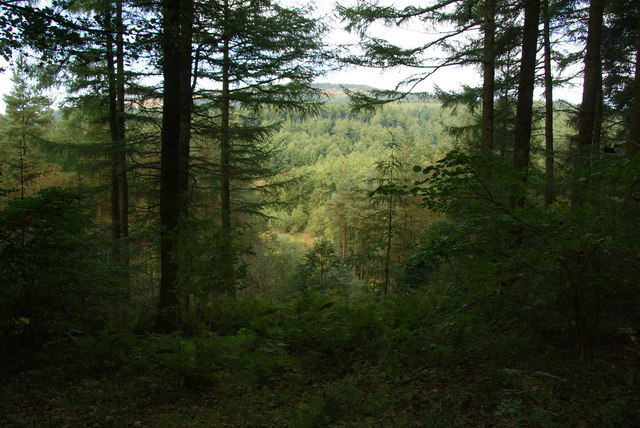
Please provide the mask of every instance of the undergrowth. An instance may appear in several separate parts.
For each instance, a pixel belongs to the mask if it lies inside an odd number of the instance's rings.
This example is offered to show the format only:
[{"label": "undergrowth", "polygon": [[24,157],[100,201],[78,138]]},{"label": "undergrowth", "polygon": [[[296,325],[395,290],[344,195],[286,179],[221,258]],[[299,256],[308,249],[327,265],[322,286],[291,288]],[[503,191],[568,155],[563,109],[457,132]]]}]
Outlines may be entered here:
[{"label": "undergrowth", "polygon": [[355,303],[318,295],[305,295],[285,304],[253,297],[221,298],[180,334],[164,335],[107,328],[94,335],[72,337],[49,344],[35,360],[7,378],[0,390],[0,420],[3,426],[228,426],[354,427],[403,426],[447,427],[452,426],[583,426],[611,427],[640,426],[640,378],[637,371],[638,349],[632,342],[616,344],[612,349],[603,349],[593,363],[580,360],[572,348],[546,344],[536,334],[478,323],[433,304],[433,299],[422,295],[375,298]]}]

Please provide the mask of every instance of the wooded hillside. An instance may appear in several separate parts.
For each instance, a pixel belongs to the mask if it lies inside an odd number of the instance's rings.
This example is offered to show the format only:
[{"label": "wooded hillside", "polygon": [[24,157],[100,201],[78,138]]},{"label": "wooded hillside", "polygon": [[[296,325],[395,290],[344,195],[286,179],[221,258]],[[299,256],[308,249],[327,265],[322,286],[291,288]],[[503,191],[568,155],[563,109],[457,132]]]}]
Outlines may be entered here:
[{"label": "wooded hillside", "polygon": [[[0,0],[0,50],[13,75],[0,122],[0,426],[199,426],[388,427],[509,426],[632,427],[640,425],[640,287],[640,5],[630,0],[425,1],[403,7],[359,0],[336,6],[334,22],[306,7],[264,0],[164,0],[158,3],[103,0],[88,3],[64,0],[46,4]],[[391,91],[362,85],[316,84],[318,77],[342,67],[414,70]],[[470,66],[482,76],[481,84],[448,91],[420,92],[435,72]],[[578,84],[583,101],[575,105],[553,97],[556,87]],[[330,26],[339,26],[357,35],[357,45],[330,44]],[[379,31],[381,24],[413,34],[399,45]],[[46,95],[54,88],[66,94],[57,105]]]}]

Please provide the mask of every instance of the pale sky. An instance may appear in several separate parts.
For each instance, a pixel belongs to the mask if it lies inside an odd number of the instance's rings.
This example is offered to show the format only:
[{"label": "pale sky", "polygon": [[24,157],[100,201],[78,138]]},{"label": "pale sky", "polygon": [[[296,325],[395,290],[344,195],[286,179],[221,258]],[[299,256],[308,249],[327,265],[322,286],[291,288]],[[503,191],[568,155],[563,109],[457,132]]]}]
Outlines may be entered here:
[{"label": "pale sky", "polygon": [[[378,70],[362,68],[351,68],[337,72],[333,72],[319,79],[319,83],[358,84],[367,85],[381,89],[394,89],[398,82],[412,74],[411,70],[405,69]],[[464,84],[475,86],[481,84],[481,76],[478,69],[471,67],[462,68],[458,67],[451,67],[437,72],[415,89],[419,91],[432,92],[435,85],[445,90],[457,90]],[[424,43],[431,36],[418,25],[405,29],[390,28],[379,25],[372,27],[373,34],[379,37],[387,39],[394,43],[407,46],[414,44]],[[580,81],[575,88],[555,88],[554,93],[554,99],[564,99],[573,103],[579,103],[581,99]],[[330,43],[353,43],[357,41],[356,37],[336,28],[330,33]],[[0,95],[7,94],[11,90],[10,70],[0,73]],[[333,16],[333,3],[319,1],[316,13],[320,16]],[[390,2],[400,6],[415,3],[409,0],[397,0]],[[284,4],[306,4],[307,0],[285,0]],[[340,4],[347,5],[355,4],[356,0],[341,0]],[[0,96],[0,112],[4,113],[5,109],[4,100]],[[0,65],[8,69],[7,64],[0,60]],[[339,26],[339,22],[334,22],[335,27]],[[541,90],[536,94],[541,98]],[[383,1],[385,5],[390,1]]]}]

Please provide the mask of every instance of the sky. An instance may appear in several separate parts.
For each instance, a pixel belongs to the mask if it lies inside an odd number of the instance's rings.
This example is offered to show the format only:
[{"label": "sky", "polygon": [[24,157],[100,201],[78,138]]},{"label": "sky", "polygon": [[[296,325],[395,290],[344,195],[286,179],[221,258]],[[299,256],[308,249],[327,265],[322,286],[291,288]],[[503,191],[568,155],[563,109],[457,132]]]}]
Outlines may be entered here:
[{"label": "sky", "polygon": [[[416,72],[408,68],[384,70],[376,70],[359,67],[331,73],[317,81],[325,83],[361,84],[367,85],[380,89],[394,89],[399,82]],[[463,85],[474,86],[482,86],[482,75],[479,67],[468,66],[464,67],[454,66],[439,70],[416,87],[416,91],[433,92],[435,87],[448,91],[460,90]],[[414,47],[426,43],[435,37],[433,30],[429,33],[420,23],[413,23],[404,28],[391,28],[378,24],[371,26],[370,34],[387,40],[399,46],[406,47]],[[554,88],[554,100],[562,99],[576,104],[581,102],[581,81],[574,81],[572,86]],[[329,37],[332,43],[357,43],[357,37],[342,30],[340,22],[334,22],[334,28]],[[334,16],[333,4],[319,0],[317,14],[321,16]],[[382,5],[393,5],[399,8],[416,4],[416,0],[379,0]],[[340,4],[344,6],[354,5],[358,0],[339,0]],[[543,88],[537,88],[535,95],[538,99],[543,99]],[[304,4],[304,0],[287,0],[294,4]],[[575,73],[577,67],[566,72]],[[432,56],[437,57],[439,52],[434,52]]]},{"label": "sky", "polygon": [[[394,89],[397,83],[412,74],[412,70],[404,69],[378,70],[352,67],[339,71],[330,73],[318,79],[318,83],[357,84],[370,86],[380,89]],[[481,82],[481,75],[478,68],[473,67],[451,67],[437,72],[415,89],[419,91],[432,92],[435,86],[448,91],[459,89],[464,84],[471,86],[479,86]],[[418,43],[423,43],[434,35],[429,34],[417,24],[405,29],[390,28],[380,25],[372,26],[372,32],[375,36],[387,39],[394,43],[407,46]],[[554,98],[566,100],[573,103],[581,102],[580,81],[573,87],[554,89]],[[0,74],[0,112],[4,114],[5,108],[3,95],[10,91],[11,87],[9,66],[4,61],[0,61],[0,67],[8,70]],[[340,29],[340,23],[334,20],[333,25],[334,29],[329,35],[329,43],[355,43],[358,38]],[[318,0],[315,15],[323,17],[333,17],[333,3]],[[416,2],[408,0],[387,0],[383,4],[395,4],[399,8]],[[283,4],[300,5],[306,4],[307,0],[282,0]],[[357,0],[341,0],[340,4],[347,6],[354,4]],[[543,97],[541,88],[535,95],[539,98]]]}]

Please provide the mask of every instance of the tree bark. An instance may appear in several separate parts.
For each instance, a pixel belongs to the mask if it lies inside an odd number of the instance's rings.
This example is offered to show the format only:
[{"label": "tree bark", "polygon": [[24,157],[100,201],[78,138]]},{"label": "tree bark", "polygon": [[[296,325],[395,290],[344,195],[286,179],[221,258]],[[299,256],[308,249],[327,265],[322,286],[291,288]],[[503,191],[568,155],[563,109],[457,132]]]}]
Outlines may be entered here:
[{"label": "tree bark", "polygon": [[[522,47],[522,51],[515,122],[515,133],[513,163],[515,179],[526,184],[528,175],[533,104],[533,94],[535,82],[535,76],[538,28],[540,9],[540,0],[525,0],[524,6],[525,10]],[[524,189],[511,195],[511,207],[524,207],[526,198]]]},{"label": "tree bark", "polygon": [[[596,107],[600,84],[601,62],[600,50],[601,46],[604,6],[604,0],[591,0],[589,11],[588,31],[584,64],[584,78],[582,102],[579,115],[578,134],[576,145],[576,163],[578,175],[588,167],[594,136],[594,124],[596,117]],[[574,185],[572,203],[581,204],[584,200],[587,184],[585,180],[578,180]]]},{"label": "tree bark", "polygon": [[496,29],[495,18],[495,0],[485,0],[483,11],[483,29],[484,35],[483,58],[483,75],[482,114],[481,143],[482,149],[488,153],[493,149],[494,105],[495,79],[495,33]]},{"label": "tree bark", "polygon": [[549,0],[544,0],[543,7],[543,16],[544,24],[543,33],[544,55],[545,115],[545,185],[544,204],[546,208],[553,203],[554,197],[554,157],[553,118],[553,84],[551,63],[552,53],[550,35],[550,21],[551,17],[549,7]]},{"label": "tree bark", "polygon": [[633,157],[640,153],[640,79],[640,21],[638,24],[638,36],[636,47],[636,52],[635,73],[633,91],[633,102],[631,110],[630,123],[630,143],[628,152],[630,157]]},{"label": "tree bark", "polygon": [[119,191],[119,205],[120,249],[120,260],[124,266],[125,270],[125,274],[128,278],[129,256],[129,245],[128,241],[129,233],[129,198],[128,179],[127,174],[128,170],[126,154],[125,129],[125,81],[124,58],[124,44],[123,35],[124,31],[123,14],[123,0],[116,0],[116,20],[115,24],[116,34],[116,94],[117,98],[116,109],[117,139],[115,140],[117,144],[117,171]]},{"label": "tree bark", "polygon": [[[233,262],[234,258],[232,244],[231,197],[231,147],[230,122],[231,114],[230,91],[230,40],[225,31],[222,49],[222,82],[220,105],[220,119],[221,123],[220,134],[220,161],[221,231],[221,247],[222,259],[226,261],[221,272],[224,291],[232,292],[234,287]],[[229,1],[224,0],[225,26],[227,26],[227,16],[229,12]]]},{"label": "tree bark", "polygon": [[125,143],[125,124],[124,111],[125,101],[124,50],[123,33],[122,0],[116,0],[116,11],[112,20],[112,6],[110,2],[105,15],[107,71],[109,112],[109,124],[111,144],[111,215],[112,241],[112,258],[125,266],[125,275],[128,275],[128,230],[129,226],[128,209],[128,188]]},{"label": "tree bark", "polygon": [[118,127],[118,114],[117,110],[118,106],[117,94],[116,67],[114,59],[114,49],[115,41],[113,35],[113,29],[111,3],[109,3],[105,16],[106,42],[107,77],[108,83],[109,119],[108,119],[110,134],[110,160],[111,190],[111,222],[112,242],[111,255],[112,259],[119,262],[121,257],[120,244],[122,236],[121,235],[120,214],[121,210],[120,205],[121,201],[120,192],[119,168],[118,141],[119,136]]},{"label": "tree bark", "polygon": [[594,113],[594,117],[593,134],[591,148],[591,155],[593,156],[601,152],[602,148],[601,146],[602,140],[602,125],[604,109],[603,102],[602,73],[600,69],[598,75],[597,93]]},{"label": "tree bark", "polygon": [[190,130],[192,102],[191,80],[193,0],[163,0],[162,6],[163,18],[163,31],[162,40],[164,89],[161,146],[160,220],[161,224],[161,272],[159,309],[157,323],[158,328],[163,331],[176,331],[180,325],[178,278],[180,265],[178,257],[175,253],[179,235],[179,220],[187,215],[187,200]]},{"label": "tree bark", "polygon": [[220,162],[221,184],[221,225],[224,230],[229,230],[231,227],[231,207],[230,170],[230,101],[229,97],[230,93],[229,70],[229,40],[224,40],[223,49],[222,82],[222,87],[220,105],[221,119],[220,142]]}]

